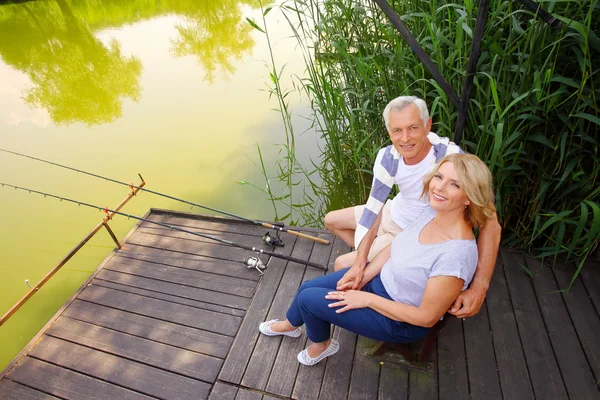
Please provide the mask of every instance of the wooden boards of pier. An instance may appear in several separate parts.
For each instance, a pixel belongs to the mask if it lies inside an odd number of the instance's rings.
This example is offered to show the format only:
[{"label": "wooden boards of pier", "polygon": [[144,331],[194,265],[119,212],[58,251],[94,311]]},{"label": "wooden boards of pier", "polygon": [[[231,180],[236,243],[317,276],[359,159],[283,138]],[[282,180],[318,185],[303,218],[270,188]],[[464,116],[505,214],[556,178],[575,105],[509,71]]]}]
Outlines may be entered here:
[{"label": "wooden boards of pier", "polygon": [[[263,277],[241,264],[249,252],[197,237],[142,223],[125,239],[125,248],[112,254],[90,280],[12,364],[0,381],[0,399],[149,399],[349,399],[578,399],[599,398],[600,362],[600,266],[590,260],[567,294],[555,292],[569,284],[574,266],[542,267],[539,261],[505,249],[501,252],[486,303],[478,315],[463,321],[452,317],[439,335],[429,371],[410,369],[362,355],[373,342],[338,328],[332,332],[342,346],[339,353],[314,367],[299,366],[295,355],[307,345],[305,336],[296,339],[260,336],[256,327],[262,321],[283,316],[301,282],[324,274],[320,270],[273,257]],[[261,246],[265,228],[226,219],[154,210],[148,218],[250,245]],[[333,242],[328,246],[284,234],[285,246],[277,252],[331,266],[336,257],[350,249],[327,232],[307,230]]]}]

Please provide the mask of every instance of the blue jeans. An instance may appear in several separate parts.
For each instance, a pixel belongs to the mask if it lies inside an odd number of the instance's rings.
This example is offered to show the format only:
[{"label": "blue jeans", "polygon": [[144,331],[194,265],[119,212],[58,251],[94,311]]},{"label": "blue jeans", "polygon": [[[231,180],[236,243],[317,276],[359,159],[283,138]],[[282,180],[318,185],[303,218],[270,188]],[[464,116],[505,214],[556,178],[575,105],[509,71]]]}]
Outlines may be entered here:
[{"label": "blue jeans", "polygon": [[[396,321],[381,314],[369,308],[354,309],[338,314],[335,309],[327,306],[336,301],[324,299],[328,292],[335,291],[337,283],[349,268],[305,282],[300,287],[286,315],[287,318],[292,325],[298,327],[306,323],[306,334],[312,342],[317,343],[327,341],[330,337],[330,323],[362,336],[380,341],[405,343],[417,340],[425,337],[431,328],[420,327],[403,322]],[[392,300],[384,287],[378,274],[374,279],[364,286],[361,290]]]}]

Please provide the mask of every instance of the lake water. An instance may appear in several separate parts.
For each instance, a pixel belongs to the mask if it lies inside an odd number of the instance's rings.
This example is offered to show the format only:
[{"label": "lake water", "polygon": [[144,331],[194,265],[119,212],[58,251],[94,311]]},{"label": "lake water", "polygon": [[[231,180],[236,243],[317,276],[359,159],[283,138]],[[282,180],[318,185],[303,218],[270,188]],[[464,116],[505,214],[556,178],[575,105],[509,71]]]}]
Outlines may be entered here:
[{"label": "lake water", "polygon": [[[258,190],[235,183],[243,179],[264,186],[264,181],[256,165],[258,144],[268,165],[272,165],[285,138],[276,100],[267,94],[269,52],[264,34],[247,24],[246,17],[263,26],[259,0],[148,1],[55,1],[0,6],[0,147],[127,182],[139,183],[138,172],[146,179],[147,188],[254,219],[273,219],[272,206]],[[103,217],[102,212],[4,187],[0,189],[0,272],[0,315],[4,313],[27,292],[26,278],[32,285],[41,280]],[[115,246],[106,232],[102,230],[0,329],[0,370],[4,368],[88,277]],[[0,181],[103,206],[114,207],[129,193],[126,187],[0,152]],[[284,19],[272,11],[266,16],[278,66],[286,65],[286,77],[304,70],[301,55],[296,52]],[[142,192],[122,210],[142,217],[151,207],[190,210],[184,205]],[[315,135],[308,133],[296,139],[302,154],[318,154]],[[110,226],[121,239],[137,221],[116,217]],[[308,115],[308,107],[298,98],[290,100],[297,116]],[[308,128],[309,122],[298,116],[294,118],[300,132]]]}]

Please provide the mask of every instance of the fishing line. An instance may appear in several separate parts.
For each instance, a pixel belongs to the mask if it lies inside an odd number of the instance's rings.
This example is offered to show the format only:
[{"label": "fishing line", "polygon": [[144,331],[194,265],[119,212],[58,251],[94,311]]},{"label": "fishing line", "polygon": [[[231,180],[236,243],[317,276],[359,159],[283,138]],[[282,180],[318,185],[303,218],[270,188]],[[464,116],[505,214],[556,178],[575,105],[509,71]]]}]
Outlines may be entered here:
[{"label": "fishing line", "polygon": [[[327,270],[326,266],[321,265],[308,261],[302,260],[297,258],[276,253],[262,249],[237,243],[227,240],[196,232],[194,232],[171,225],[154,221],[118,211],[110,209],[107,207],[102,207],[95,205],[48,193],[35,190],[2,182],[0,182],[0,187],[7,187],[28,192],[31,194],[37,194],[46,197],[54,198],[63,201],[95,209],[106,213],[108,218],[109,214],[121,215],[129,219],[133,219],[151,224],[161,226],[173,230],[201,237],[218,242],[232,246],[255,252],[259,255],[264,254],[274,257],[322,269]],[[255,267],[255,265],[250,265],[246,264],[250,267]]]},{"label": "fishing line", "polygon": [[[290,234],[312,240],[324,244],[329,244],[328,240],[320,238],[283,227],[283,222],[276,225],[261,221],[254,220],[213,208],[192,202],[162,193],[124,182],[96,174],[72,167],[28,155],[0,148],[0,151],[44,163],[70,170],[114,183],[126,186],[132,189],[137,189],[162,197],[196,207],[225,215],[237,219],[246,221],[256,225],[282,232],[286,232]],[[141,175],[137,174],[143,182],[144,180]]]}]

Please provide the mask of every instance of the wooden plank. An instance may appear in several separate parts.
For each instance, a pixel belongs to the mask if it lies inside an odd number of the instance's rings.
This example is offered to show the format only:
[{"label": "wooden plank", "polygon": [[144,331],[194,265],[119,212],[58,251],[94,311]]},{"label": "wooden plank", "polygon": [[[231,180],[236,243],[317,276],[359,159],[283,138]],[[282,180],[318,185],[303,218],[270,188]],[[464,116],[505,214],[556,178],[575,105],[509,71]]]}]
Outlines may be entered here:
[{"label": "wooden plank", "polygon": [[104,280],[95,279],[91,284],[98,286],[125,292],[167,301],[172,303],[181,304],[212,311],[234,316],[243,317],[246,312],[242,309],[233,308],[226,306],[198,301],[175,296],[168,294],[150,291],[150,290],[138,288],[133,286],[129,286]]},{"label": "wooden plank", "polygon": [[[575,399],[598,398],[598,388],[589,364],[584,352],[561,295],[556,292],[559,288],[550,268],[546,267],[541,269],[540,273],[533,278],[534,287],[545,323],[563,379],[569,397]],[[527,265],[530,270],[538,270],[541,262],[527,257]]]},{"label": "wooden plank", "polygon": [[19,384],[8,379],[2,379],[0,382],[0,400],[58,400],[58,398],[36,390],[26,386]]},{"label": "wooden plank", "polygon": [[438,372],[439,400],[469,398],[469,390],[465,348],[462,320],[446,313],[444,328],[438,333],[437,342],[437,354],[438,360],[437,364]]},{"label": "wooden plank", "polygon": [[371,348],[375,345],[376,341],[360,336],[358,336],[355,352],[348,396],[348,400],[368,400],[378,398],[378,393],[380,365],[376,360],[364,356],[360,353],[360,349]]},{"label": "wooden plank", "polygon": [[143,260],[198,271],[202,271],[225,276],[231,276],[249,280],[259,281],[260,275],[254,270],[247,269],[243,263],[243,259],[231,261],[229,260],[215,259],[199,254],[192,254],[176,252],[169,249],[160,249],[127,243],[122,250],[115,254],[115,258],[121,258]]},{"label": "wooden plank", "polygon": [[[262,236],[252,236],[236,234],[229,231],[219,232],[193,229],[188,232],[184,232],[161,227],[142,227],[129,239],[134,242],[142,242],[150,240],[151,237],[155,237],[159,240],[166,238],[175,240],[183,246],[192,249],[201,249],[207,246],[219,246],[227,248],[239,248],[234,244],[240,244],[252,246],[272,251],[273,247],[263,242]],[[223,240],[231,242],[235,245],[222,242]]]},{"label": "wooden plank", "polygon": [[67,318],[62,317],[47,331],[47,335],[73,342],[111,354],[122,357],[186,376],[213,383],[222,364],[222,360],[212,357],[122,333]]},{"label": "wooden plank", "polygon": [[248,390],[240,388],[237,394],[235,399],[238,400],[260,400],[262,399],[262,395],[258,393]]},{"label": "wooden plank", "polygon": [[[335,238],[332,234],[326,233],[319,233],[317,237],[329,240],[331,243],[327,245],[315,242],[311,256],[311,261],[323,265],[332,264],[335,259],[331,260],[332,251],[334,247],[333,244]],[[323,270],[317,269],[321,274],[317,276],[323,275]],[[298,240],[301,241],[310,240],[308,239],[299,238]],[[315,269],[317,268],[311,267],[307,267],[311,269]]]},{"label": "wooden plank", "polygon": [[166,281],[199,288],[205,288],[210,290],[227,292],[232,291],[227,288],[240,288],[240,290],[248,290],[247,297],[251,297],[257,285],[257,281],[243,278],[233,277],[199,271],[142,260],[117,258],[106,264],[105,269]]},{"label": "wooden plank", "polygon": [[[483,304],[481,310],[476,316],[466,319],[463,323],[463,327],[468,370],[469,384],[472,399],[501,400],[502,396],[497,368],[494,348],[492,338],[492,334],[489,320],[486,300]],[[494,273],[498,274],[498,270]],[[490,295],[488,292],[488,300]]]},{"label": "wooden plank", "polygon": [[[213,291],[205,289],[192,288],[148,278],[105,270],[103,270],[96,276],[96,280],[93,282],[104,281],[116,283],[123,285],[141,289],[158,294],[167,294],[172,297],[197,301],[203,303],[209,303],[244,310],[250,301],[250,297],[244,296],[239,296],[228,293]],[[149,296],[158,300],[160,296]],[[181,301],[175,301],[175,303],[184,303]]]},{"label": "wooden plank", "polygon": [[[298,366],[296,356],[300,349],[293,355],[292,351],[302,345],[303,340],[299,338],[284,338],[280,336],[270,337],[259,335],[257,342],[242,380],[242,385],[256,389],[265,390],[268,381],[272,381],[271,390],[266,391],[279,394],[282,390],[280,386],[285,384],[285,396],[291,393],[295,376]],[[289,261],[277,290],[269,311],[265,320],[277,319],[281,320],[285,319],[286,312],[290,305],[301,283],[306,266]],[[310,257],[314,243],[307,240],[298,240],[291,253],[292,257]],[[282,340],[287,343],[283,353],[278,355]],[[270,377],[271,373],[275,376]]]},{"label": "wooden plank", "polygon": [[234,400],[238,392],[238,388],[234,386],[230,385],[217,381],[214,385],[209,397],[208,400]]},{"label": "wooden plank", "polygon": [[[299,399],[313,400],[319,397],[321,385],[325,371],[326,366],[330,359],[328,358],[316,365],[308,367],[303,365],[299,366],[295,384],[292,393],[292,397]],[[338,257],[332,249],[336,247],[334,242],[334,246],[316,245],[313,249],[313,257],[317,260],[322,260],[324,265],[328,260],[330,266],[332,262],[332,257]],[[303,282],[310,280],[323,275],[325,271],[312,267],[307,267],[304,275]],[[328,239],[330,235],[319,234],[318,236]],[[301,347],[305,348],[309,345],[308,341]]]},{"label": "wooden plank", "polygon": [[[173,293],[184,297],[193,295],[195,289],[204,289],[216,292],[227,293],[235,292],[238,296],[248,297],[252,297],[257,283],[256,281],[249,281],[237,278],[227,277],[196,271],[189,273],[177,269],[172,267],[160,266],[142,261],[129,260],[125,263],[116,260],[108,264],[102,272],[106,274],[111,272],[124,273],[142,278],[158,281],[163,286],[157,286],[157,291],[164,290],[165,293]],[[173,289],[179,287],[188,291],[173,292]],[[97,279],[102,279],[100,275]]]},{"label": "wooden plank", "polygon": [[526,262],[520,253],[510,252],[505,252],[500,253],[512,301],[515,316],[518,326],[535,397],[541,399],[566,399],[567,395],[557,362],[554,356],[554,352],[547,334],[530,278],[525,272],[521,266],[525,266]]},{"label": "wooden plank", "polygon": [[497,259],[496,270],[490,285],[487,296],[487,304],[499,376],[504,399],[533,399],[534,396],[518,330],[507,286],[506,279],[500,258]]},{"label": "wooden plank", "polygon": [[435,373],[415,370],[409,370],[409,387],[408,400],[428,400],[438,398],[438,390],[437,381]]},{"label": "wooden plank", "polygon": [[164,301],[106,288],[93,285],[87,288],[80,294],[79,299],[113,308],[183,325],[205,330],[230,336],[235,336],[239,325],[241,321],[241,318],[179,304],[175,304]]},{"label": "wooden plank", "polygon": [[352,371],[354,356],[354,351],[357,341],[357,335],[339,327],[335,327],[333,336],[340,344],[340,350],[335,357],[331,357],[328,361],[325,370],[319,399],[324,400],[336,400],[340,398],[340,393],[349,393],[350,381]]},{"label": "wooden plank", "polygon": [[[252,233],[245,233],[235,232],[232,225],[224,224],[218,224],[219,229],[211,229],[204,225],[195,228],[184,225],[171,224],[175,229],[171,229],[163,226],[153,225],[144,222],[137,232],[144,234],[168,236],[180,239],[196,240],[200,242],[212,243],[216,242],[208,237],[236,242],[254,241],[255,242],[262,241],[263,234],[257,230],[252,229]],[[188,232],[181,231],[177,229],[182,229]],[[199,236],[197,235],[206,235],[207,237]],[[263,228],[266,234],[267,229]],[[194,233],[199,234],[194,236]]]},{"label": "wooden plank", "polygon": [[395,366],[389,363],[385,363],[381,366],[380,379],[377,400],[408,400],[408,370],[405,368]]},{"label": "wooden plank", "polygon": [[142,364],[48,336],[44,336],[28,355],[34,358],[68,369],[147,395],[164,399],[187,399],[194,400],[207,397],[211,387],[210,384]]},{"label": "wooden plank", "polygon": [[593,304],[597,314],[600,314],[600,263],[589,260],[585,262],[583,267],[580,272],[580,276],[583,283],[591,301]]},{"label": "wooden plank", "polygon": [[[586,356],[594,374],[596,381],[600,381],[600,341],[597,334],[600,333],[600,318],[596,312],[586,291],[580,278],[577,278],[573,283],[569,291],[562,294],[570,316],[576,330]],[[567,288],[575,271],[575,266],[572,264],[570,269],[564,269],[560,267],[554,267],[553,271],[560,288]]]},{"label": "wooden plank", "polygon": [[[152,235],[135,232],[129,239],[126,245],[127,248],[131,244],[142,246],[151,247],[171,252],[177,252],[185,254],[193,254],[218,259],[236,261],[243,261],[249,252],[248,250],[215,242],[211,243],[191,240],[184,240],[166,236]],[[244,242],[244,244],[256,246],[258,248],[264,248],[262,243],[258,238],[252,242]]]},{"label": "wooden plank", "polygon": [[68,370],[26,356],[7,376],[14,381],[64,399],[121,399],[125,400],[152,399],[150,397]]},{"label": "wooden plank", "polygon": [[[258,286],[257,290],[250,306],[237,334],[229,354],[219,375],[219,379],[228,382],[239,384],[243,376],[255,345],[259,335],[258,326],[260,322],[264,321],[269,309],[284,272],[287,261],[282,259],[274,258],[271,262]],[[287,246],[278,250],[281,254],[289,255],[294,246]]]},{"label": "wooden plank", "polygon": [[65,312],[64,316],[74,319],[143,338],[220,358],[224,359],[233,341],[231,337],[171,323],[139,315],[121,311],[88,302],[76,300]]}]

